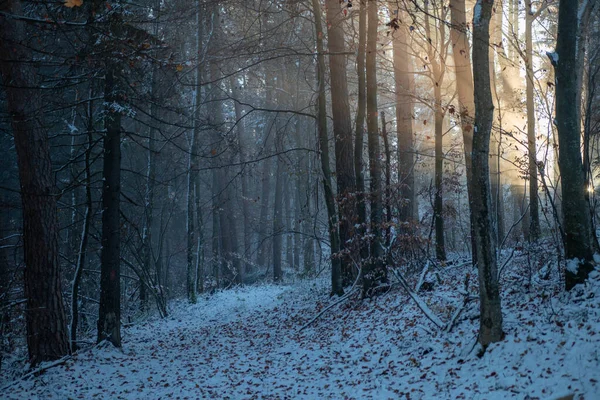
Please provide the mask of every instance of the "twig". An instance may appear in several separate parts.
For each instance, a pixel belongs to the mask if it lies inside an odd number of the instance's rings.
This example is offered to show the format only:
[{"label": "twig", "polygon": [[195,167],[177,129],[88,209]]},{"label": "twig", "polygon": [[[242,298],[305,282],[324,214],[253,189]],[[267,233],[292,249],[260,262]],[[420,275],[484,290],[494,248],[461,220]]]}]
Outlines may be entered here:
[{"label": "twig", "polygon": [[319,318],[327,311],[337,305],[348,299],[354,292],[358,283],[362,276],[362,268],[359,268],[359,272],[357,275],[357,277],[349,291],[342,296],[337,301],[330,305],[325,308],[320,312],[312,319],[310,321],[300,328],[298,332],[302,331],[313,323]]},{"label": "twig", "polygon": [[22,300],[17,300],[5,305],[4,306],[0,308],[0,311],[3,311],[10,308],[21,304],[25,304],[27,301],[27,299],[20,299]]}]

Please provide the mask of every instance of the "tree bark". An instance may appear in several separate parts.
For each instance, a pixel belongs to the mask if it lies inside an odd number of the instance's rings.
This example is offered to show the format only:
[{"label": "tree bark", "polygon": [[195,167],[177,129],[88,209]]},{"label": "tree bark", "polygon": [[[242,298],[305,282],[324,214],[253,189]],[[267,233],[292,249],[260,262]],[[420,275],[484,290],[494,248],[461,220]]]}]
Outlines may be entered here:
[{"label": "tree bark", "polygon": [[585,197],[585,182],[580,147],[580,111],[577,107],[580,95],[576,70],[577,64],[578,2],[565,0],[561,0],[559,4],[558,33],[556,51],[549,56],[555,69],[556,77],[556,122],[558,130],[559,152],[559,167],[561,175],[563,223],[565,256],[568,267],[565,272],[565,288],[569,290],[577,284],[584,282],[593,267],[589,262],[592,258],[592,232],[590,221],[589,207]]},{"label": "tree bark", "polygon": [[121,347],[120,296],[120,188],[121,151],[120,146],[121,122],[121,113],[112,105],[124,103],[119,93],[116,72],[118,68],[115,60],[108,60],[105,78],[105,127],[102,202],[102,230],[101,239],[102,243],[101,258],[101,288],[98,325],[98,334],[97,341],[109,340],[115,347]]},{"label": "tree bark", "polygon": [[8,18],[4,15],[22,15],[20,1],[6,0],[0,4],[0,47],[0,68],[17,156],[23,213],[23,246],[25,266],[24,279],[27,304],[25,312],[29,361],[32,367],[44,361],[56,360],[70,353],[60,278],[57,211],[56,200],[57,191],[54,180],[47,134],[41,122],[42,101],[39,93],[35,88],[38,81],[30,50],[19,43],[24,43],[26,34],[25,23],[15,18]]},{"label": "tree bark", "polygon": [[489,147],[494,115],[494,108],[491,93],[488,49],[489,45],[489,26],[494,0],[478,0],[475,6],[473,21],[473,43],[474,85],[475,118],[472,159],[473,167],[472,175],[474,192],[472,208],[475,224],[475,231],[478,266],[480,301],[480,322],[479,341],[484,348],[491,343],[502,340],[502,315],[497,266],[496,251],[492,230],[490,180],[489,173]]},{"label": "tree bark", "polygon": [[[329,59],[334,142],[337,189],[338,198],[340,247],[342,251],[346,248],[346,244],[354,235],[354,219],[355,209],[352,197],[356,191],[355,172],[353,158],[353,140],[347,81],[345,48],[345,33],[342,25],[344,19],[339,0],[326,0]],[[351,284],[355,275],[350,257],[341,253],[342,270],[344,285]]]},{"label": "tree bark", "polygon": [[[473,82],[472,70],[471,66],[469,41],[466,32],[467,28],[465,4],[465,0],[450,0],[451,20],[451,29],[450,33],[453,50],[453,57],[455,66],[456,84],[459,106],[459,113],[464,145],[465,166],[467,181],[467,190],[469,205],[472,206],[474,193],[472,172],[473,122],[475,112]],[[475,240],[475,223],[472,211],[470,214],[470,225],[472,257],[472,261],[474,265],[477,263],[477,256]]]},{"label": "tree bark", "polygon": [[417,211],[415,205],[414,174],[414,167],[415,163],[414,156],[413,133],[413,98],[414,88],[411,81],[412,68],[410,55],[408,51],[408,27],[401,23],[399,28],[394,32],[393,45],[393,52],[396,110],[396,115],[398,150],[398,178],[400,189],[399,220],[405,223],[413,221],[416,217]]},{"label": "tree bark", "polygon": [[385,219],[386,225],[386,234],[385,241],[387,246],[389,238],[389,230],[392,219],[391,194],[391,153],[387,130],[385,115],[385,111],[381,111],[381,134],[384,146],[385,162],[385,196],[382,197],[385,204],[386,215]]},{"label": "tree bark", "polygon": [[[79,320],[79,288],[82,275],[85,267],[90,228],[92,221],[92,212],[93,202],[91,184],[91,159],[93,143],[93,133],[94,128],[93,119],[93,104],[90,100],[88,107],[88,119],[86,128],[88,141],[85,153],[85,176],[84,180],[85,188],[85,197],[86,205],[78,255],[77,263],[72,285],[70,335],[71,347],[71,351],[75,352],[78,348],[77,343],[77,332]],[[90,87],[89,94],[92,99],[93,89]]]},{"label": "tree bark", "polygon": [[283,279],[282,262],[282,237],[284,228],[283,221],[283,172],[284,166],[282,161],[277,156],[277,166],[276,175],[275,194],[273,216],[273,248],[273,278],[274,282],[279,282]]},{"label": "tree bark", "polygon": [[317,126],[319,141],[319,147],[325,200],[327,211],[332,265],[331,274],[331,281],[332,287],[331,294],[341,296],[344,292],[343,288],[341,259],[336,256],[340,249],[340,238],[338,228],[337,213],[335,207],[335,199],[332,187],[328,142],[327,127],[326,101],[325,82],[325,63],[324,54],[322,21],[319,0],[312,0],[312,5],[315,21],[317,52],[318,101],[317,107]]},{"label": "tree bark", "polygon": [[533,60],[532,27],[534,19],[531,0],[526,0],[525,4],[526,8],[526,34],[526,54],[525,58],[526,72],[526,90],[527,112],[527,129],[528,151],[529,195],[529,214],[530,218],[529,223],[529,240],[535,242],[539,238],[540,234],[539,208],[537,170],[536,147],[536,138],[535,127],[536,119],[534,97],[534,89],[535,79],[533,69]]},{"label": "tree bark", "polygon": [[367,39],[366,74],[367,104],[367,123],[370,182],[371,216],[371,232],[373,236],[370,245],[370,260],[363,268],[363,296],[370,296],[377,285],[387,280],[386,272],[383,257],[384,256],[382,234],[383,213],[381,167],[379,161],[380,151],[378,121],[377,86],[376,64],[377,48],[378,13],[377,1],[373,0],[368,0],[367,11],[368,20]]},{"label": "tree bark", "polygon": [[[431,67],[430,75],[433,84],[434,98],[434,106],[433,104],[435,125],[434,129],[435,133],[435,170],[434,177],[435,187],[434,208],[433,206],[436,240],[436,256],[439,261],[446,261],[443,203],[443,130],[444,112],[442,104],[442,97],[441,88],[443,84],[446,70],[446,56],[447,50],[446,43],[445,24],[441,22],[436,21],[436,32],[432,33],[430,22],[430,15],[425,16],[425,29],[427,38],[429,38],[428,49],[428,56]],[[425,2],[425,11],[428,13],[428,4]],[[445,11],[441,19],[444,19]]]},{"label": "tree bark", "polygon": [[363,168],[364,164],[363,158],[366,110],[366,77],[365,72],[366,50],[367,10],[367,0],[361,0],[359,12],[359,32],[357,64],[358,93],[356,118],[355,120],[356,130],[354,148],[354,164],[356,180],[356,198],[358,233],[359,251],[360,259],[367,258],[367,248],[363,242],[363,233],[364,235],[367,220],[365,192],[365,181]]}]

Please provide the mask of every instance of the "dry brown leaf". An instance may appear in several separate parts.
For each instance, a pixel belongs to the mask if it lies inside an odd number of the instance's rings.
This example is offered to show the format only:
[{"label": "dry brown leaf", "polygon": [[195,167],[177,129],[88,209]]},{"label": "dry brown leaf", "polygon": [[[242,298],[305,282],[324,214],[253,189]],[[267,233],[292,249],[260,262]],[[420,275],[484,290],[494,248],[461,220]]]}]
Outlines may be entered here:
[{"label": "dry brown leaf", "polygon": [[69,8],[78,7],[82,6],[83,2],[83,0],[65,0],[64,5]]}]

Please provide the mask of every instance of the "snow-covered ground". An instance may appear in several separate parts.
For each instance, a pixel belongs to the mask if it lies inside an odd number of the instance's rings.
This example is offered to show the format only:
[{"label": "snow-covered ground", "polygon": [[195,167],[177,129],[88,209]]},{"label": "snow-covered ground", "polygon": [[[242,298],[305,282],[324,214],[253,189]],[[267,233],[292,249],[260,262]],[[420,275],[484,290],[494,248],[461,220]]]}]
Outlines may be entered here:
[{"label": "snow-covered ground", "polygon": [[[166,320],[152,319],[125,329],[123,351],[104,346],[81,351],[65,363],[49,369],[40,376],[11,382],[0,382],[2,398],[11,399],[195,399],[199,398],[242,399],[554,399],[573,392],[577,398],[600,399],[600,272],[596,271],[590,283],[569,293],[560,292],[557,279],[542,279],[545,271],[532,277],[531,286],[523,281],[522,271],[515,267],[504,273],[503,307],[506,337],[503,342],[490,346],[482,359],[476,356],[477,301],[472,301],[458,319],[455,327],[448,333],[438,330],[422,313],[399,286],[373,300],[361,301],[355,296],[329,310],[303,331],[299,329],[335,300],[328,298],[327,281],[310,281],[287,286],[264,285],[226,291],[202,298],[196,306],[178,302],[171,304],[171,314]],[[434,283],[434,290],[420,293],[422,298],[443,322],[448,322],[465,297],[461,293],[469,266],[458,266],[429,272],[427,280]],[[476,277],[471,276],[469,294],[476,295]]]}]

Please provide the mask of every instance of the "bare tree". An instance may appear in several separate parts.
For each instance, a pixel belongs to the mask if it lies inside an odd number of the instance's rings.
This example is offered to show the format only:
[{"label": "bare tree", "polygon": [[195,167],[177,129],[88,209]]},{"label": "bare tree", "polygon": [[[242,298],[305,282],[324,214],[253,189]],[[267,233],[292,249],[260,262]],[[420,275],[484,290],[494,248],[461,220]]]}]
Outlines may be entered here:
[{"label": "bare tree", "polygon": [[491,94],[489,62],[489,26],[492,14],[493,0],[477,0],[474,11],[473,24],[473,42],[474,88],[475,117],[472,159],[472,182],[473,188],[472,211],[475,224],[475,234],[478,265],[480,300],[480,321],[479,342],[485,347],[491,343],[499,341],[503,338],[501,304],[497,265],[496,250],[492,228],[491,198],[489,168],[489,151],[491,131],[493,123],[494,107]]},{"label": "bare tree", "polygon": [[32,367],[44,361],[56,360],[70,353],[61,287],[60,274],[56,197],[57,193],[53,175],[47,133],[42,121],[42,101],[36,86],[38,79],[32,59],[32,53],[26,45],[26,35],[25,22],[17,18],[6,17],[10,14],[18,16],[22,14],[21,2],[16,0],[8,0],[0,3],[0,71],[7,98],[7,103],[17,156],[23,212],[23,236],[25,271],[26,321],[29,361]]},{"label": "bare tree", "polygon": [[[337,190],[339,201],[340,246],[343,251],[347,242],[353,235],[353,223],[354,207],[351,198],[355,191],[356,182],[353,158],[353,142],[347,80],[345,46],[344,17],[339,0],[326,0],[326,8],[330,75],[331,87],[331,104],[333,120],[333,129],[335,149],[335,158]],[[342,272],[345,286],[350,284],[355,273],[351,260],[346,255],[340,255],[342,259]]]},{"label": "bare tree", "polygon": [[559,167],[561,175],[564,240],[565,255],[567,259],[567,268],[565,272],[565,284],[567,290],[584,281],[593,267],[589,262],[592,258],[593,250],[589,206],[585,196],[585,186],[584,173],[580,148],[580,130],[579,89],[577,71],[578,13],[579,9],[578,2],[561,0],[559,4],[558,34],[555,52],[548,54],[555,70],[556,78],[556,122],[558,130],[559,154]]}]

